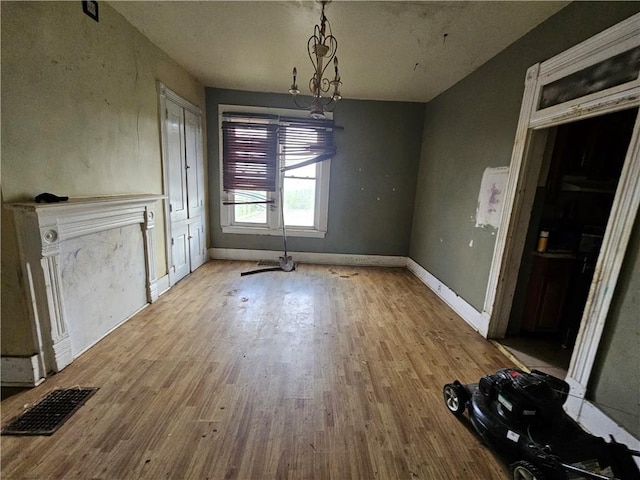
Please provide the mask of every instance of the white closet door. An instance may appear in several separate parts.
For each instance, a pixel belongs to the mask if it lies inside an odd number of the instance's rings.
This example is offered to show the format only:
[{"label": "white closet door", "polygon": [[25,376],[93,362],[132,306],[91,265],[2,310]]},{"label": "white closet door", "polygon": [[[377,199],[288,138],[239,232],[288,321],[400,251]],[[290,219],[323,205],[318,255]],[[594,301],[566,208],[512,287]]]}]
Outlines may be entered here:
[{"label": "white closet door", "polygon": [[194,218],[203,215],[204,203],[204,177],[202,155],[202,149],[200,117],[189,111],[185,110],[184,114],[185,118],[185,138],[187,189],[188,214],[189,218]]},{"label": "white closet door", "polygon": [[167,251],[169,259],[169,282],[171,286],[204,263],[207,257],[205,231],[205,190],[201,122],[199,109],[169,90],[164,85],[160,85],[160,104],[164,109],[162,123],[165,192],[168,206],[166,230],[169,241]]},{"label": "white closet door", "polygon": [[184,127],[184,109],[167,98],[166,103],[166,116],[167,152],[168,178],[168,192],[171,222],[181,221],[186,219],[188,215],[185,160]]}]

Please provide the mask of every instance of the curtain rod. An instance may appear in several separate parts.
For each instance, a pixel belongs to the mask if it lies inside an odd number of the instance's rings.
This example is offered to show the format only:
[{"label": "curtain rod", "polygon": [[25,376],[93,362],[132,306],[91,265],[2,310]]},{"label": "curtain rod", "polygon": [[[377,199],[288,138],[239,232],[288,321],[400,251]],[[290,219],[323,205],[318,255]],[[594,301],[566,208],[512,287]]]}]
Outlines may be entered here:
[{"label": "curtain rod", "polygon": [[[221,116],[224,118],[235,119],[245,119],[274,120],[291,123],[308,123],[309,125],[320,126],[337,130],[344,130],[343,126],[334,125],[334,119],[328,120],[313,119],[302,117],[283,116],[271,114],[232,112],[222,112]],[[324,122],[327,125],[323,125]]]}]

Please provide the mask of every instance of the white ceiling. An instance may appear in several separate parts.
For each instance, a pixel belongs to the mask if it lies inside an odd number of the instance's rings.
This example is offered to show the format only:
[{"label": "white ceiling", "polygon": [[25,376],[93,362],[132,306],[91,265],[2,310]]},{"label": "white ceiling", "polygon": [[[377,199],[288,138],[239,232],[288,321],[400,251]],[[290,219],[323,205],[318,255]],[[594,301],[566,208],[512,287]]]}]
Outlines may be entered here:
[{"label": "white ceiling", "polygon": [[[326,7],[325,12],[337,41],[343,98],[426,102],[453,85],[569,3],[545,1],[481,2],[413,2],[391,1],[380,2],[335,0]],[[282,1],[126,2],[108,2],[142,33],[206,86],[253,91],[286,93],[291,83],[292,66],[298,67],[300,89],[305,87],[313,71],[306,49],[307,41],[320,17],[321,5],[313,1]]]}]

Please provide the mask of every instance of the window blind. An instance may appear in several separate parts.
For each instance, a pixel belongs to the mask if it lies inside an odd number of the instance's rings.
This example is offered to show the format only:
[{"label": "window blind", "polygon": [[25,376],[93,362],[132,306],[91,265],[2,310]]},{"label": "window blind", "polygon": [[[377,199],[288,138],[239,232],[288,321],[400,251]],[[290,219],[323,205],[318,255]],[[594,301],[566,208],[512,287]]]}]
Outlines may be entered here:
[{"label": "window blind", "polygon": [[296,118],[280,117],[279,141],[283,160],[280,171],[287,171],[329,159],[335,155],[336,151],[333,138],[333,120],[317,120]]},{"label": "window blind", "polygon": [[271,123],[256,123],[244,121],[222,121],[223,137],[223,187],[224,191],[237,190],[257,190],[275,192],[277,187],[278,149],[278,125]]},{"label": "window blind", "polygon": [[[276,191],[278,167],[282,172],[326,160],[334,156],[336,151],[333,139],[334,124],[332,120],[318,120],[314,119],[234,112],[224,112],[222,126],[223,134],[223,191],[243,190]],[[282,159],[279,166],[278,158]]]}]

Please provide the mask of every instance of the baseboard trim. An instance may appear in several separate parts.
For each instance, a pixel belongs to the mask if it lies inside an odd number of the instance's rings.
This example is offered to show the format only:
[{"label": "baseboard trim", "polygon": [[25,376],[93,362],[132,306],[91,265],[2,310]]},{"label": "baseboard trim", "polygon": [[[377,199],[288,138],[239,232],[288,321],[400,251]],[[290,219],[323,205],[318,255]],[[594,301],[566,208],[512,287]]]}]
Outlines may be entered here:
[{"label": "baseboard trim", "polygon": [[[577,420],[584,428],[593,434],[604,438],[609,442],[612,435],[617,442],[626,444],[629,449],[640,451],[640,441],[600,410],[597,406],[586,400],[585,400],[582,407],[580,415]],[[636,456],[636,461],[640,460]]]},{"label": "baseboard trim", "polygon": [[31,356],[20,357],[6,356],[1,357],[1,374],[0,385],[4,387],[35,387],[44,381],[45,374],[41,371],[37,353]]},{"label": "baseboard trim", "polygon": [[[304,252],[288,252],[295,262],[305,263],[320,264],[355,266],[406,267],[406,257],[400,256],[366,255]],[[234,249],[212,248],[208,250],[210,259],[229,260],[255,261],[266,260],[277,261],[283,253],[278,251],[262,250]]]},{"label": "baseboard trim", "polygon": [[[640,450],[640,440],[630,433],[617,423],[590,401],[584,398],[586,394],[586,388],[568,374],[565,379],[568,383],[570,387],[569,396],[564,406],[564,408],[567,414],[593,435],[600,436],[609,442],[609,436],[613,436],[617,442],[623,443],[633,450]],[[640,468],[640,458],[634,457],[636,462]]]},{"label": "baseboard trim", "polygon": [[468,324],[486,338],[488,333],[488,319],[467,302],[420,265],[412,259],[408,257],[406,268],[410,271],[428,287],[443,301],[450,307]]},{"label": "baseboard trim", "polygon": [[156,284],[158,295],[158,296],[162,296],[165,293],[170,289],[169,275],[167,274],[162,277],[157,279]]}]

